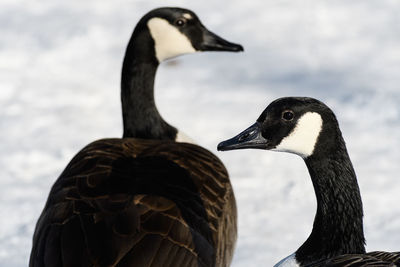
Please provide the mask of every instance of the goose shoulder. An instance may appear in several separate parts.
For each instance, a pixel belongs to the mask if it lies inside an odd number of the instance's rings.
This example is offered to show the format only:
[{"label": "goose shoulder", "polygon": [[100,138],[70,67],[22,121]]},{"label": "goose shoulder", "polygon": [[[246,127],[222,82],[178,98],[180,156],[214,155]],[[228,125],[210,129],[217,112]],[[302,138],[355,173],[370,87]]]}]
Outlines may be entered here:
[{"label": "goose shoulder", "polygon": [[400,265],[400,252],[391,252],[379,251],[376,251],[372,252],[368,252],[367,254],[383,261],[395,263],[395,264]]},{"label": "goose shoulder", "polygon": [[399,252],[392,252],[374,251],[376,252],[371,252],[364,254],[346,254],[335,257],[331,259],[312,264],[311,263],[310,267],[324,267],[322,266],[331,267],[354,267],[358,266],[365,267],[370,267],[374,266],[375,267],[380,266],[385,267],[394,266],[399,266],[400,262],[400,256]]},{"label": "goose shoulder", "polygon": [[[79,266],[84,263],[97,263],[103,266],[110,266],[120,262],[134,266],[159,266],[212,266],[217,262],[225,260],[225,251],[232,251],[236,236],[236,211],[234,198],[226,169],[218,158],[204,148],[191,144],[129,138],[124,139],[104,139],[91,143],[79,152],[71,161],[53,186],[44,210],[38,222],[34,238],[35,247],[32,253],[33,259],[40,259],[56,266]],[[61,243],[61,246],[51,246],[52,243]],[[220,238],[225,234],[232,239]],[[43,262],[37,262],[38,266],[44,266]],[[68,258],[68,254],[76,256]]]}]

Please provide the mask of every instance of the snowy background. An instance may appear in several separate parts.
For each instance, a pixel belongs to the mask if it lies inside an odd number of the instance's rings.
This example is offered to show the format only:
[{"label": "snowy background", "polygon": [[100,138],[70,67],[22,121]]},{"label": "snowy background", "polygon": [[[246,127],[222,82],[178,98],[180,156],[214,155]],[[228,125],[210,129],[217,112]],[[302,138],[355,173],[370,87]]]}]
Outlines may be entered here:
[{"label": "snowy background", "polygon": [[121,65],[126,45],[135,24],[144,13],[156,7],[168,5],[187,7],[195,11],[208,28],[227,39],[244,45],[245,53],[206,53],[186,56],[162,65],[156,78],[156,100],[163,117],[219,156],[225,163],[230,173],[237,198],[239,213],[239,237],[233,266],[270,266],[296,250],[310,234],[316,205],[313,189],[305,166],[301,158],[291,154],[262,151],[215,152],[218,142],[231,137],[254,122],[265,106],[278,97],[291,95],[315,97],[327,103],[336,113],[358,176],[365,209],[365,228],[368,250],[400,250],[400,150],[400,20],[400,2],[396,0],[334,0],[330,1],[310,0],[297,1],[279,0],[162,1],[158,0],[71,1],[51,0],[1,0],[0,6],[0,266],[27,266],[34,226],[46,200],[50,187],[74,154],[91,141],[104,137],[120,137],[122,133],[119,86]]}]

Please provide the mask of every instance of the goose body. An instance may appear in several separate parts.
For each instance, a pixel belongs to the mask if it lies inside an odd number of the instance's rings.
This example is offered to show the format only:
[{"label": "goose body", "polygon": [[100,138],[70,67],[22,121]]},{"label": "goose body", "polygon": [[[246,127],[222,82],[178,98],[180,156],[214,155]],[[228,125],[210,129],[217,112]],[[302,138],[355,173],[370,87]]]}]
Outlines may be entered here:
[{"label": "goose body", "polygon": [[158,66],[163,60],[182,54],[208,50],[225,51],[243,51],[242,47],[224,40],[206,29],[192,11],[178,8],[160,8],[147,13],[137,24],[127,48],[122,69],[121,94],[124,129],[123,138],[97,140],[83,148],[70,162],[53,185],[46,204],[36,226],[29,266],[228,266],[231,262],[236,239],[236,205],[234,195],[226,169],[220,160],[208,150],[194,144],[177,142],[182,139],[178,130],[164,121],[155,106],[153,88],[155,74]]},{"label": "goose body", "polygon": [[304,159],[312,180],[317,200],[317,209],[312,231],[309,237],[297,251],[276,264],[275,267],[294,266],[400,266],[400,256],[398,252],[365,252],[365,240],[363,230],[363,216],[362,203],[356,176],[351,162],[335,115],[326,105],[319,101],[311,98],[289,97],[276,100],[267,107],[253,125],[233,138],[218,144],[218,150],[228,150],[250,148],[289,152],[299,155]]}]

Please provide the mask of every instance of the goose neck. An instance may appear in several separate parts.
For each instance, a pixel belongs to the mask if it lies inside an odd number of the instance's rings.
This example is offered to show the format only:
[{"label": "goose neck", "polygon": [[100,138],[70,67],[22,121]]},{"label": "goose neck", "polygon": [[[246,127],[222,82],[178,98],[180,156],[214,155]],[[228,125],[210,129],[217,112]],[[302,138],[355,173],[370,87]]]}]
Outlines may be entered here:
[{"label": "goose neck", "polygon": [[304,244],[300,247],[296,253],[296,258],[303,263],[310,263],[316,260],[325,259],[342,254],[365,253],[365,241],[363,231],[363,216],[362,203],[356,176],[352,165],[345,147],[344,146],[334,152],[330,151],[329,156],[323,157],[319,157],[311,156],[305,159],[313,184],[317,201],[317,211],[314,221],[312,233]]},{"label": "goose neck", "polygon": [[[177,130],[165,122],[159,113],[155,103],[154,94],[154,84],[156,72],[159,64],[154,55],[147,51],[140,51],[130,44],[127,49],[123,65],[121,84],[121,96],[124,132],[123,137],[129,137],[149,139],[175,139]],[[137,51],[135,54],[132,50]]]}]

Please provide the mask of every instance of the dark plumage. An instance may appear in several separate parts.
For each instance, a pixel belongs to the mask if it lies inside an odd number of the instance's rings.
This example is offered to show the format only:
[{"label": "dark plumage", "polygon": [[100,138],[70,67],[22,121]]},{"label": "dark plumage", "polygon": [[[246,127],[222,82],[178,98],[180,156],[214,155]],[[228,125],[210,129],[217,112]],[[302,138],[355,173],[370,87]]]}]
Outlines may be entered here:
[{"label": "dark plumage", "polygon": [[364,267],[368,267],[391,266],[395,267],[396,266],[400,266],[400,252],[390,252],[374,251],[376,252],[371,252],[363,254],[346,254],[334,257],[330,259],[308,265],[306,266],[313,267],[357,267],[355,266]]},{"label": "dark plumage", "polygon": [[310,174],[317,200],[317,209],[312,232],[309,237],[299,249],[291,256],[279,262],[276,266],[308,266],[396,266],[392,264],[400,264],[399,253],[381,252],[375,252],[365,253],[363,226],[363,214],[361,198],[355,172],[351,162],[335,115],[326,105],[319,101],[311,98],[301,98],[289,97],[279,99],[271,103],[261,114],[256,123],[232,139],[222,142],[218,146],[218,150],[227,150],[247,148],[255,148],[282,151],[298,154],[303,157]]},{"label": "dark plumage", "polygon": [[[154,77],[160,60],[165,58],[156,55],[154,38],[148,28],[148,21],[153,18],[161,19],[161,25],[171,29],[177,28],[176,21],[185,19],[185,24],[179,23],[179,30],[197,50],[241,51],[242,47],[224,40],[208,31],[192,11],[176,8],[162,8],[151,11],[142,18],[135,29],[127,48],[122,73],[122,102],[124,126],[124,139],[104,139],[93,142],[81,150],[70,162],[53,186],[44,209],[36,225],[30,261],[30,266],[215,266],[229,266],[232,259],[236,236],[236,205],[234,195],[226,169],[217,157],[202,147],[193,144],[176,142],[177,130],[162,119],[155,106],[153,93]],[[174,54],[167,51],[169,56],[179,56],[179,51]]]},{"label": "dark plumage", "polygon": [[228,175],[222,163],[210,152],[196,145],[166,141],[125,138],[123,139],[106,139],[95,141],[83,149],[72,159],[51,190],[47,204],[38,222],[34,238],[33,257],[31,264],[35,266],[198,266],[211,266],[230,259],[236,236],[236,214],[235,203]]}]

